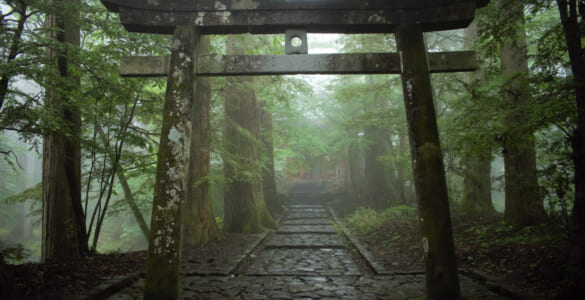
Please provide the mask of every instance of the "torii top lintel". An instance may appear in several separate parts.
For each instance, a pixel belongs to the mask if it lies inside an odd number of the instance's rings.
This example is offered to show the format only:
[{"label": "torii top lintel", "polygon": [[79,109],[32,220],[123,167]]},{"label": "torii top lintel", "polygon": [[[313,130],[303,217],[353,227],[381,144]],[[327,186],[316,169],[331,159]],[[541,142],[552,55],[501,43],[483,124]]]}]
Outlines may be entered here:
[{"label": "torii top lintel", "polygon": [[288,29],[299,28],[309,32],[330,33],[386,33],[393,32],[396,26],[402,23],[420,23],[424,31],[433,31],[453,29],[466,27],[475,15],[475,9],[486,5],[490,0],[278,0],[102,0],[103,4],[111,11],[120,13],[121,21],[129,31],[138,32],[171,34],[178,25],[197,25],[203,34],[272,33],[281,33]]}]

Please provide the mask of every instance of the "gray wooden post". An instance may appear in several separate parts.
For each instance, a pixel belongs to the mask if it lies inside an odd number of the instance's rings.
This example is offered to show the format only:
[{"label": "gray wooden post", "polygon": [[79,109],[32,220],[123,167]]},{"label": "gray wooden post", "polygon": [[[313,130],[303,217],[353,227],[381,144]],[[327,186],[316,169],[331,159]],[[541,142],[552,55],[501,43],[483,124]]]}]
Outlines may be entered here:
[{"label": "gray wooden post", "polygon": [[421,241],[425,260],[425,273],[427,297],[434,299],[459,299],[460,291],[453,240],[446,182],[432,93],[427,53],[423,37],[423,32],[419,24],[401,24],[396,31],[396,38],[401,58],[403,91],[406,110],[413,164],[414,180],[420,218]]},{"label": "gray wooden post", "polygon": [[172,44],[172,48],[163,116],[163,121],[157,167],[155,188],[147,264],[144,299],[177,299],[179,292],[179,273],[182,241],[181,222],[181,208],[184,201],[185,189],[185,176],[187,172],[190,142],[188,138],[191,128],[191,106],[193,101],[195,78],[194,72],[200,36],[198,30],[193,26],[179,26],[175,28]]}]

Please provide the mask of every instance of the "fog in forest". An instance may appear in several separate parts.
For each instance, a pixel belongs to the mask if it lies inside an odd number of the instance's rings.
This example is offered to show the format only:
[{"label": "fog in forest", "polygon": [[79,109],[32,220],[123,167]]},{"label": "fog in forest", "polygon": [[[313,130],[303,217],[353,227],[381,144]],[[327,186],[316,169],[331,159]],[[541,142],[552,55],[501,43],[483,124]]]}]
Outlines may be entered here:
[{"label": "fog in forest", "polygon": [[[57,9],[31,1],[0,1],[0,101],[0,267],[52,266],[52,261],[84,261],[96,256],[110,263],[121,256],[146,274],[162,261],[185,277],[223,274],[261,277],[298,275],[306,283],[322,276],[330,285],[334,280],[326,276],[413,275],[395,286],[416,285],[414,299],[432,290],[431,277],[423,278],[436,261],[455,277],[486,278],[495,274],[528,291],[528,295],[550,300],[565,294],[583,271],[583,252],[582,155],[582,85],[575,53],[582,55],[583,18],[563,14],[563,1],[492,1],[477,1],[476,18],[462,14],[464,21],[429,26],[392,24],[395,34],[317,34],[290,27],[285,34],[231,34],[244,31],[281,32],[283,26],[266,29],[237,27],[225,35],[223,25],[200,30],[192,26],[178,26],[122,25],[116,1],[81,0],[80,4],[59,7],[81,17],[59,20]],[[242,258],[229,272],[213,270],[233,256],[232,245]],[[384,32],[368,24],[338,26],[347,32]],[[308,45],[308,53],[286,52],[295,38]],[[356,298],[365,290],[357,279],[351,285]],[[376,277],[368,288],[393,284]],[[494,291],[476,282],[471,291]],[[320,268],[317,264],[331,258],[340,260]],[[243,246],[265,234],[249,251]],[[319,253],[307,264],[303,253]],[[283,254],[284,267],[270,259]],[[449,282],[459,294],[459,279]],[[288,1],[265,5],[297,5]],[[560,19],[574,17],[574,24]],[[286,291],[300,297],[301,291]]]}]

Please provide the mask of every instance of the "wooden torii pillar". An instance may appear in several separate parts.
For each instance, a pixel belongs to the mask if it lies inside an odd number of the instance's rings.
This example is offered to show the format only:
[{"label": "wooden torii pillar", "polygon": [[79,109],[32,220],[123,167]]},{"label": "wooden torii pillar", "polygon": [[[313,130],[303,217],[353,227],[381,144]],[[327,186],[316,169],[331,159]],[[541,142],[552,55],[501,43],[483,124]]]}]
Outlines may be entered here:
[{"label": "wooden torii pillar", "polygon": [[[413,163],[415,185],[420,218],[421,242],[425,257],[426,290],[429,298],[444,299],[460,298],[460,293],[451,228],[447,190],[429,74],[433,72],[448,72],[471,71],[477,66],[472,52],[427,53],[422,32],[453,29],[466,27],[474,18],[476,8],[486,5],[488,0],[259,0],[101,0],[108,9],[120,14],[121,21],[130,32],[174,34],[171,57],[129,57],[122,60],[120,73],[125,76],[168,76],[168,80],[155,188],[145,287],[145,299],[177,299],[179,290],[179,272],[181,241],[181,226],[180,209],[184,196],[184,171],[188,163],[189,141],[184,139],[191,125],[191,117],[185,114],[195,95],[197,76],[221,76],[299,74],[401,74]],[[235,34],[239,33],[286,33],[287,55],[237,56],[199,56],[198,49],[201,34]],[[395,33],[400,53],[338,54],[307,55],[306,32],[317,33]],[[290,45],[293,37],[301,38],[303,44],[297,48]]]}]

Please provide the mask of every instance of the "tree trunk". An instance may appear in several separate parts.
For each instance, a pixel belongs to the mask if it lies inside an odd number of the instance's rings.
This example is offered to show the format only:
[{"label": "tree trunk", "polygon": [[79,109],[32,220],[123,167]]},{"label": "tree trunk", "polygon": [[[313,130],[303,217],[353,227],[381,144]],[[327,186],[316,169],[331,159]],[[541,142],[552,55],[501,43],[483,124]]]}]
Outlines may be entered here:
[{"label": "tree trunk", "polygon": [[[470,150],[464,159],[464,188],[462,202],[462,208],[466,213],[482,215],[485,214],[490,214],[495,212],[491,198],[491,155],[487,153],[483,155],[476,150]],[[472,49],[477,37],[478,27],[475,21],[464,31],[465,45],[465,49]],[[466,73],[466,82],[472,86],[474,82],[481,82],[484,76],[480,70],[473,73]],[[470,102],[474,102],[478,100],[471,98]],[[474,95],[473,91],[471,94]]]},{"label": "tree trunk", "polygon": [[179,26],[175,29],[172,43],[171,60],[164,106],[160,145],[158,156],[156,177],[146,271],[144,299],[177,299],[179,294],[179,275],[182,244],[182,226],[181,209],[184,203],[186,177],[190,145],[188,137],[191,129],[191,109],[194,93],[194,63],[196,59],[199,40],[199,32],[194,26]]},{"label": "tree trunk", "polygon": [[280,215],[283,211],[282,204],[278,198],[274,166],[274,156],[273,133],[272,112],[269,111],[265,102],[261,102],[260,106],[261,112],[261,139],[266,150],[266,157],[265,166],[262,170],[263,184],[263,191],[266,204],[269,211],[272,215]]},{"label": "tree trunk", "polygon": [[407,137],[406,133],[402,130],[400,130],[399,133],[398,159],[397,166],[397,176],[399,192],[401,203],[406,204],[413,201],[413,197],[409,196],[409,195],[413,194],[411,186],[409,186],[407,191],[406,181],[407,167],[407,161],[404,159],[407,155]]},{"label": "tree trunk", "polygon": [[487,159],[475,156],[466,159],[464,163],[465,170],[464,173],[464,187],[462,203],[461,205],[464,212],[471,214],[475,214],[482,215],[496,213],[491,200],[491,159]]},{"label": "tree trunk", "polygon": [[[183,232],[184,242],[186,246],[190,246],[208,242],[215,239],[219,236],[219,231],[211,205],[210,182],[209,183],[210,170],[211,126],[210,119],[211,95],[209,78],[202,78],[197,78],[197,85],[196,94],[193,103],[192,110],[191,145],[190,150],[189,171],[187,175],[186,203],[183,209]],[[200,54],[209,54],[210,39],[208,37],[201,39]]]},{"label": "tree trunk", "polygon": [[384,130],[374,126],[368,126],[365,130],[364,138],[366,141],[368,146],[365,155],[365,161],[366,201],[367,205],[379,208],[385,206],[389,193],[387,187],[387,180],[383,164],[378,159],[378,157],[386,154],[385,135]]},{"label": "tree trunk", "polygon": [[569,298],[577,298],[585,294],[585,53],[582,42],[583,37],[580,30],[582,24],[579,24],[578,18],[585,19],[585,6],[582,2],[578,5],[577,0],[557,0],[573,73],[576,99],[577,117],[577,125],[573,135],[572,143],[575,174],[574,178],[575,192],[574,206],[572,212],[572,219],[573,231],[571,237],[571,249],[569,257],[571,287]]},{"label": "tree trunk", "polygon": [[[262,187],[262,175],[259,146],[260,111],[256,94],[254,90],[255,82],[254,77],[229,77],[224,92],[224,105],[225,117],[224,140],[226,155],[224,159],[224,168],[226,183],[224,194],[224,208],[225,230],[229,232],[246,233],[261,231],[263,227],[275,228],[276,224],[266,208]],[[238,47],[238,39],[228,38],[228,54],[240,54],[244,50]]]},{"label": "tree trunk", "polygon": [[349,156],[349,162],[348,162],[351,187],[351,191],[356,197],[356,201],[361,201],[361,197],[360,166],[360,159],[358,145],[355,143],[350,143],[348,152]]},{"label": "tree trunk", "polygon": [[48,54],[56,62],[51,67],[56,75],[52,77],[54,89],[47,89],[45,101],[47,118],[62,123],[61,132],[49,128],[44,138],[43,153],[43,218],[42,261],[47,261],[55,259],[68,259],[84,256],[89,252],[87,243],[88,239],[86,234],[85,221],[81,200],[81,148],[80,144],[81,126],[81,115],[72,98],[80,84],[79,78],[69,72],[76,66],[72,63],[74,54],[69,52],[79,45],[80,38],[78,0],[54,0],[57,14],[46,16],[46,26],[50,28],[49,37],[57,42],[68,46],[49,47]]},{"label": "tree trunk", "polygon": [[420,24],[402,24],[397,29],[396,36],[398,48],[401,53],[402,76],[403,90],[413,163],[414,179],[420,219],[420,226],[425,264],[425,274],[427,297],[435,299],[460,299],[460,291],[452,232],[447,187],[432,92],[426,49]]},{"label": "tree trunk", "polygon": [[511,107],[505,119],[504,124],[506,131],[503,146],[503,151],[505,170],[505,221],[510,225],[520,228],[541,223],[546,217],[542,198],[539,192],[537,179],[535,141],[533,130],[528,123],[528,116],[523,108],[530,104],[530,93],[526,90],[529,86],[526,77],[529,72],[528,68],[526,38],[523,15],[524,5],[522,1],[510,0],[500,0],[499,6],[503,14],[509,14],[511,22],[516,22],[514,28],[508,37],[503,37],[503,43],[500,51],[502,74],[510,79],[504,88],[504,97]]}]

